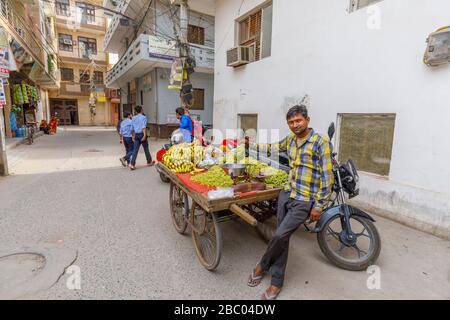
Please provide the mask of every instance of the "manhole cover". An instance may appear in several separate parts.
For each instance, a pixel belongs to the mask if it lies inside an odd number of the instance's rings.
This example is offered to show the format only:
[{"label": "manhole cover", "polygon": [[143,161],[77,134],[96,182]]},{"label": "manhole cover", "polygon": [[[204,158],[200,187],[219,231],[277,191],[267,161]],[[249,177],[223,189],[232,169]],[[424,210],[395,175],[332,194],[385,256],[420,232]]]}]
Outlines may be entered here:
[{"label": "manhole cover", "polygon": [[30,281],[38,275],[42,271],[45,266],[46,259],[42,255],[30,253],[23,253],[19,254],[14,254],[2,257],[0,257],[0,289],[11,288],[26,282]]},{"label": "manhole cover", "polygon": [[84,151],[86,152],[91,153],[95,153],[104,152],[102,150],[94,149],[90,149],[88,150]]}]

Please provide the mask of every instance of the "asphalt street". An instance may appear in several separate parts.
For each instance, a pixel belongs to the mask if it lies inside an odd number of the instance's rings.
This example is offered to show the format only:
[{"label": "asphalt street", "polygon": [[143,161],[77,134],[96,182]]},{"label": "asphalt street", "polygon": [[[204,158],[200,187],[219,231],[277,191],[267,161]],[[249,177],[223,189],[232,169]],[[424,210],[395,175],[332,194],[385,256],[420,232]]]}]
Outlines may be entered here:
[{"label": "asphalt street", "polygon": [[[78,266],[81,273],[81,289],[67,288],[69,275],[65,274],[50,288],[19,297],[28,299],[258,299],[270,281],[267,277],[259,287],[251,288],[246,285],[248,275],[265,250],[266,245],[251,227],[241,222],[231,221],[222,224],[224,246],[220,265],[215,272],[206,271],[198,262],[190,235],[181,236],[174,229],[169,213],[169,185],[161,182],[155,168],[144,167],[145,161],[142,149],[138,161],[138,170],[132,171],[121,166],[118,158],[124,153],[115,130],[108,128],[75,128],[61,129],[56,136],[44,136],[36,140],[34,146],[22,145],[9,151],[10,176],[0,180],[0,256],[14,253],[24,245],[32,246],[53,245],[72,250],[77,253],[74,265]],[[377,263],[380,269],[380,288],[369,289],[366,282],[371,275],[366,272],[350,272],[335,267],[321,253],[315,235],[299,229],[291,239],[286,282],[279,299],[450,299],[450,242],[375,216],[382,241],[382,251]],[[164,141],[150,140],[153,155]]]}]

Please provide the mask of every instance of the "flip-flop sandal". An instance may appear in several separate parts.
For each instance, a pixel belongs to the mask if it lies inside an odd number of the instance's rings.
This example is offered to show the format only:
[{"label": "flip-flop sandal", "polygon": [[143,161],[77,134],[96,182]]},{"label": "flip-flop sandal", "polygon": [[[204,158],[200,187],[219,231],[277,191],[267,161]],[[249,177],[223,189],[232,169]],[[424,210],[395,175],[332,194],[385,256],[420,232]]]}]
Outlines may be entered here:
[{"label": "flip-flop sandal", "polygon": [[248,286],[253,287],[254,287],[258,286],[261,282],[264,276],[264,274],[257,276],[255,273],[256,269],[253,269],[252,272],[249,277],[248,282]]},{"label": "flip-flop sandal", "polygon": [[278,296],[281,291],[281,289],[278,293],[274,294],[269,294],[266,290],[261,297],[261,300],[276,300]]}]

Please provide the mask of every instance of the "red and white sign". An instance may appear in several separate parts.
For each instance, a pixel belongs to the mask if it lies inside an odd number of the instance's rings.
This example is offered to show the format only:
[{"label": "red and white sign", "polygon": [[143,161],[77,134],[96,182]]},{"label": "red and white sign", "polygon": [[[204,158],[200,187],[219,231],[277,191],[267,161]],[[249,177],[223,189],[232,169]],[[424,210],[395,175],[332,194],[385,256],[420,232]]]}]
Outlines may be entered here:
[{"label": "red and white sign", "polygon": [[6,105],[6,99],[3,83],[3,82],[0,78],[0,108],[3,108],[4,105]]}]

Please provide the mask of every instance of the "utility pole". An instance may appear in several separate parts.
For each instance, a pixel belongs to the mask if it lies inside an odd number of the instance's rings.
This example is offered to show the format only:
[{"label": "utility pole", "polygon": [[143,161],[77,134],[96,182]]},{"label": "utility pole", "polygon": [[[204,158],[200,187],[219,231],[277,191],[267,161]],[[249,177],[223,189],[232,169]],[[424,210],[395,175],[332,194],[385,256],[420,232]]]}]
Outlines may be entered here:
[{"label": "utility pole", "polygon": [[7,157],[6,152],[6,148],[5,133],[4,120],[3,109],[4,108],[0,107],[0,176],[6,176],[9,174],[8,169]]},{"label": "utility pole", "polygon": [[188,0],[180,0],[180,32],[181,42],[183,45],[187,45],[188,41]]}]

